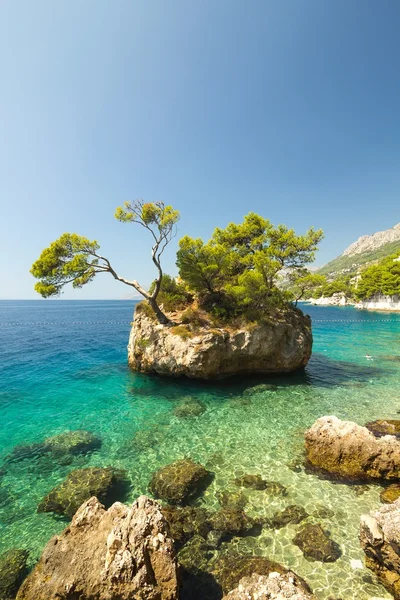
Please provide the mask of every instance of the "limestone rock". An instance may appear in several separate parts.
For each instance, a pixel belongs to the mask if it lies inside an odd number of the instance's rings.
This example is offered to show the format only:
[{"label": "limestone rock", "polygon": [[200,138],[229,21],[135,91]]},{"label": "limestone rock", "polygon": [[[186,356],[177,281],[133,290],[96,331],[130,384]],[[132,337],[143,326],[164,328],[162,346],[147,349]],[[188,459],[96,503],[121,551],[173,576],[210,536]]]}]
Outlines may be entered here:
[{"label": "limestone rock", "polygon": [[167,506],[160,509],[169,525],[170,529],[171,535],[175,543],[175,547],[179,549],[194,536],[200,536],[205,539],[211,529],[209,521],[210,515],[204,508],[190,507]]},{"label": "limestone rock", "polygon": [[149,489],[154,496],[162,499],[172,504],[181,504],[191,496],[200,491],[211,481],[212,474],[201,465],[196,463],[189,459],[182,459],[163,467],[154,473],[151,481],[149,485]]},{"label": "limestone rock", "polygon": [[218,582],[221,586],[224,594],[227,594],[239,585],[240,580],[245,577],[252,577],[253,574],[268,576],[272,573],[277,573],[283,576],[288,576],[292,577],[295,584],[306,592],[310,592],[308,585],[299,577],[280,564],[260,556],[243,556],[232,552],[228,554],[219,556],[211,564],[212,572]]},{"label": "limestone rock", "polygon": [[93,468],[78,469],[71,472],[62,483],[55,487],[41,502],[38,507],[38,512],[53,512],[67,516],[72,517],[81,504],[93,496],[98,497],[100,501],[104,503],[108,506],[115,500],[117,495],[124,496],[128,483],[125,477],[125,472],[110,467],[106,468],[91,467]]},{"label": "limestone rock", "polygon": [[57,598],[61,600],[75,600],[79,598],[90,600],[178,600],[177,565],[174,548],[167,524],[156,502],[142,495],[131,507],[116,502],[106,511],[96,498],[91,498],[80,507],[69,526],[59,535],[52,538],[47,545],[38,564],[22,585],[17,596],[17,600],[37,600]]},{"label": "limestone rock", "polygon": [[187,398],[177,405],[173,411],[174,415],[180,418],[188,418],[197,417],[204,413],[207,409],[206,405],[202,402],[198,400],[190,398]]},{"label": "limestone rock", "polygon": [[281,312],[269,321],[255,327],[232,330],[228,328],[200,329],[196,334],[187,329],[185,336],[179,328],[166,327],[151,319],[142,310],[135,313],[128,348],[128,359],[130,367],[137,371],[173,376],[185,376],[193,378],[206,379],[219,378],[242,373],[267,373],[290,372],[306,366],[311,355],[312,342],[311,323],[310,318],[297,309],[292,308]]},{"label": "limestone rock", "polygon": [[377,420],[368,423],[364,426],[370,431],[377,437],[381,437],[387,435],[391,435],[400,436],[400,420]]},{"label": "limestone rock", "polygon": [[275,514],[270,521],[270,526],[274,529],[279,529],[289,524],[298,524],[309,516],[308,514],[302,506],[294,505],[290,505],[280,512]]},{"label": "limestone rock", "polygon": [[386,503],[391,503],[398,499],[400,496],[400,484],[398,483],[394,483],[385,488],[380,494],[380,498],[381,502]]},{"label": "limestone rock", "polygon": [[28,551],[19,549],[12,549],[0,555],[0,600],[10,600],[14,599],[20,585],[27,574],[27,565]]},{"label": "limestone rock", "polygon": [[292,573],[281,574],[276,572],[272,572],[267,576],[261,576],[255,573],[250,577],[245,577],[241,579],[238,587],[224,596],[223,600],[281,600],[285,599],[292,600],[310,600],[314,599],[309,590],[308,586],[304,586],[300,579]]},{"label": "limestone rock", "polygon": [[335,562],[341,555],[341,550],[337,543],[333,541],[330,537],[319,524],[315,524],[307,523],[302,526],[294,538],[293,543],[298,546],[306,558],[323,562]]},{"label": "limestone rock", "polygon": [[384,505],[378,510],[366,515],[362,515],[360,527],[360,539],[361,545],[366,555],[366,566],[375,572],[381,582],[394,597],[396,600],[400,600],[400,498],[393,503]]},{"label": "limestone rock", "polygon": [[101,439],[92,433],[84,430],[76,430],[74,431],[69,431],[47,438],[44,443],[47,449],[54,455],[71,454],[78,454],[90,452],[101,447]]},{"label": "limestone rock", "polygon": [[395,480],[400,478],[400,441],[393,436],[375,437],[367,428],[350,421],[342,421],[334,416],[326,416],[318,419],[306,433],[305,438],[306,455],[309,465],[317,469],[351,480]]},{"label": "limestone rock", "polygon": [[246,474],[242,476],[235,479],[234,482],[238,487],[243,487],[252,489],[257,490],[264,490],[267,488],[268,482],[263,479],[260,474]]}]

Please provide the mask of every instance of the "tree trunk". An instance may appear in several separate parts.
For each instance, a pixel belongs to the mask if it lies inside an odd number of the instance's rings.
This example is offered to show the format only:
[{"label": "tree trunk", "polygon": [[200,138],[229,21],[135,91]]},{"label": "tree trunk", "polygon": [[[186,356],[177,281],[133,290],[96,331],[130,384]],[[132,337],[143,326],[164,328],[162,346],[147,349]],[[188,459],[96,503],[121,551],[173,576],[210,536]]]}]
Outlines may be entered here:
[{"label": "tree trunk", "polygon": [[148,300],[149,303],[156,316],[157,319],[160,324],[167,325],[171,323],[167,316],[163,313],[155,299],[150,297]]}]

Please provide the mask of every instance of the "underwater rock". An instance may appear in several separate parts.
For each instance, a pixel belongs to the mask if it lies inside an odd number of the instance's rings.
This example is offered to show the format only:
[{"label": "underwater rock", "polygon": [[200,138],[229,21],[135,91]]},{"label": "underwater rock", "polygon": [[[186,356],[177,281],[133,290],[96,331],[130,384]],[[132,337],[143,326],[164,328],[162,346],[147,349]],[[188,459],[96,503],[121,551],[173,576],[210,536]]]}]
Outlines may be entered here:
[{"label": "underwater rock", "polygon": [[245,556],[232,552],[219,555],[211,561],[209,567],[225,594],[237,587],[240,581],[244,577],[250,577],[254,574],[267,576],[273,573],[278,573],[282,575],[290,574],[298,584],[304,586],[304,589],[309,591],[307,584],[299,577],[277,562],[272,561],[265,557],[257,556]]},{"label": "underwater rock", "polygon": [[374,572],[380,581],[393,596],[396,600],[400,600],[400,498],[394,502],[381,506],[379,510],[361,516],[360,531],[360,542],[366,556],[365,562],[366,566]]},{"label": "underwater rock", "polygon": [[204,328],[195,333],[187,329],[188,335],[182,336],[174,332],[175,327],[164,327],[141,311],[135,311],[128,347],[128,361],[131,368],[136,371],[172,376],[183,376],[202,379],[220,378],[243,373],[282,373],[294,371],[306,366],[311,355],[312,344],[311,319],[295,307],[275,311],[274,316],[252,328],[244,328],[233,330],[229,328],[208,329]]},{"label": "underwater rock", "polygon": [[235,485],[256,490],[264,490],[268,487],[268,482],[262,479],[261,475],[257,474],[246,474],[240,477],[239,477],[234,480]]},{"label": "underwater rock", "polygon": [[149,485],[149,489],[154,496],[173,504],[180,504],[184,502],[191,496],[198,493],[211,482],[212,473],[206,470],[203,466],[188,459],[182,459],[161,468],[153,474],[151,481]]},{"label": "underwater rock", "polygon": [[83,454],[100,448],[102,443],[100,438],[89,431],[81,430],[76,430],[74,431],[67,431],[57,435],[47,438],[44,443],[46,447],[54,456],[58,456],[68,454]]},{"label": "underwater rock", "polygon": [[252,519],[246,515],[243,511],[232,508],[221,508],[220,510],[213,514],[210,520],[211,528],[216,532],[220,533],[221,536],[232,535],[239,535],[243,533],[251,531],[255,525]]},{"label": "underwater rock", "polygon": [[392,503],[397,500],[400,496],[400,483],[394,483],[385,488],[380,494],[380,498],[381,502],[386,503]]},{"label": "underwater rock", "polygon": [[278,386],[273,384],[259,384],[248,388],[243,391],[243,396],[252,396],[256,394],[260,394],[266,392],[275,392],[278,390]]},{"label": "underwater rock", "polygon": [[272,518],[269,523],[271,528],[276,529],[280,529],[285,526],[289,524],[298,524],[309,516],[303,507],[298,505],[290,505],[280,512],[275,514]]},{"label": "underwater rock", "polygon": [[22,582],[28,573],[27,568],[28,551],[20,549],[12,549],[0,555],[0,600],[13,600]]},{"label": "underwater rock", "polygon": [[350,421],[343,421],[333,416],[326,416],[318,419],[305,434],[305,444],[308,463],[315,468],[351,480],[372,480],[376,479],[391,480],[399,479],[400,469],[400,441],[393,436],[386,436],[378,439],[365,427],[360,426]]},{"label": "underwater rock", "polygon": [[247,505],[248,501],[245,495],[240,491],[231,491],[225,490],[221,492],[217,492],[217,497],[218,501],[222,507],[226,509],[243,510],[246,505]]},{"label": "underwater rock", "polygon": [[352,485],[351,488],[355,495],[358,497],[362,495],[370,489],[371,488],[367,485]]},{"label": "underwater rock", "polygon": [[175,547],[178,549],[188,542],[193,536],[199,536],[206,538],[211,528],[209,521],[210,515],[204,508],[190,507],[164,506],[161,510],[170,528],[171,535],[175,543]]},{"label": "underwater rock", "polygon": [[339,545],[330,538],[329,536],[319,524],[305,523],[300,529],[293,539],[293,543],[299,547],[305,557],[316,561],[327,562],[335,562],[341,555],[341,551]]},{"label": "underwater rock", "polygon": [[116,499],[118,494],[122,500],[127,490],[128,482],[124,471],[115,469],[111,467],[104,468],[94,467],[89,468],[77,469],[68,474],[65,480],[57,486],[42,500],[38,506],[38,512],[54,512],[61,515],[72,517],[81,504],[93,496],[95,496],[108,507]]},{"label": "underwater rock", "polygon": [[387,435],[391,435],[400,436],[400,420],[376,420],[366,424],[365,427],[370,431],[377,437],[381,437]]},{"label": "underwater rock", "polygon": [[194,572],[207,570],[207,566],[212,554],[211,550],[205,539],[202,536],[196,535],[178,552],[177,556],[179,565],[183,567],[186,571],[190,571]]},{"label": "underwater rock", "polygon": [[42,456],[47,452],[47,446],[43,443],[33,443],[35,444],[21,445],[15,446],[11,452],[5,457],[4,461],[6,464],[9,463],[19,462],[28,459],[33,459]]},{"label": "underwater rock", "polygon": [[313,517],[321,519],[330,519],[334,517],[335,515],[334,511],[329,508],[324,506],[325,505],[318,505],[315,509],[312,514]]},{"label": "underwater rock", "polygon": [[142,495],[133,505],[129,507],[117,502],[106,511],[103,505],[95,498],[91,498],[80,507],[69,526],[59,535],[52,538],[45,548],[38,564],[22,585],[17,596],[17,600],[35,600],[56,598],[60,600],[75,600],[79,598],[102,600],[178,600],[177,561],[168,526],[156,502]]},{"label": "underwater rock", "polygon": [[198,400],[189,398],[191,399],[184,399],[173,411],[174,415],[179,418],[190,418],[199,416],[204,413],[207,409],[206,405],[202,402]]},{"label": "underwater rock", "polygon": [[266,576],[262,576],[255,573],[250,577],[245,577],[241,579],[237,588],[229,592],[222,600],[281,600],[285,599],[292,600],[314,600],[309,588],[305,585],[303,581],[293,573],[289,572],[285,574],[281,574],[277,572],[273,572]]}]

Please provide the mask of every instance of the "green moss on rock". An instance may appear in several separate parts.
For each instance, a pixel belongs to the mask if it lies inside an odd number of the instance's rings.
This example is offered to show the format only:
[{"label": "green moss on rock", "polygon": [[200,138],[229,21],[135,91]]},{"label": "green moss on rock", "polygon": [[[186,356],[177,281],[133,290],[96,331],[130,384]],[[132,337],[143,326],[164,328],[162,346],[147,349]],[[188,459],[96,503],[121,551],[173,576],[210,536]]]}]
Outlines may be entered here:
[{"label": "green moss on rock", "polygon": [[20,549],[12,549],[0,555],[0,600],[13,600],[22,582],[27,574],[27,567],[28,551]]},{"label": "green moss on rock", "polygon": [[211,482],[212,474],[200,464],[196,463],[189,459],[182,459],[161,468],[153,474],[151,481],[149,485],[149,489],[154,496],[164,500],[172,504],[182,504],[195,494],[199,493],[203,489]]},{"label": "green moss on rock", "polygon": [[330,537],[319,524],[305,523],[300,529],[294,538],[293,543],[300,548],[306,558],[310,560],[325,562],[336,562],[341,555],[341,551],[339,545],[330,538]]}]

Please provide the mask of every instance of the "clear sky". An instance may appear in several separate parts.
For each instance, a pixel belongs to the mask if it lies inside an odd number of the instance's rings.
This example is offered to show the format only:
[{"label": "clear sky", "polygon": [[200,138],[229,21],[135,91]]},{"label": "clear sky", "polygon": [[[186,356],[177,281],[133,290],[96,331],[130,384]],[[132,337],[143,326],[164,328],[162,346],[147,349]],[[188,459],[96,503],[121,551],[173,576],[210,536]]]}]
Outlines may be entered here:
[{"label": "clear sky", "polygon": [[[316,261],[321,265],[337,255],[358,236],[389,228],[400,221],[400,0],[68,0],[1,0],[0,5],[0,249],[1,253],[0,298],[35,298],[29,268],[44,247],[64,232],[75,232],[100,241],[102,253],[109,257],[123,276],[148,284],[154,276],[149,257],[149,241],[138,227],[118,223],[113,217],[115,207],[127,199],[162,200],[181,210],[180,233],[208,238],[213,228],[239,219],[251,210],[303,232],[311,225],[323,228],[326,236]],[[82,290],[66,290],[64,298],[118,298],[131,291],[105,274]],[[166,270],[174,274],[175,243],[165,257]]]}]

